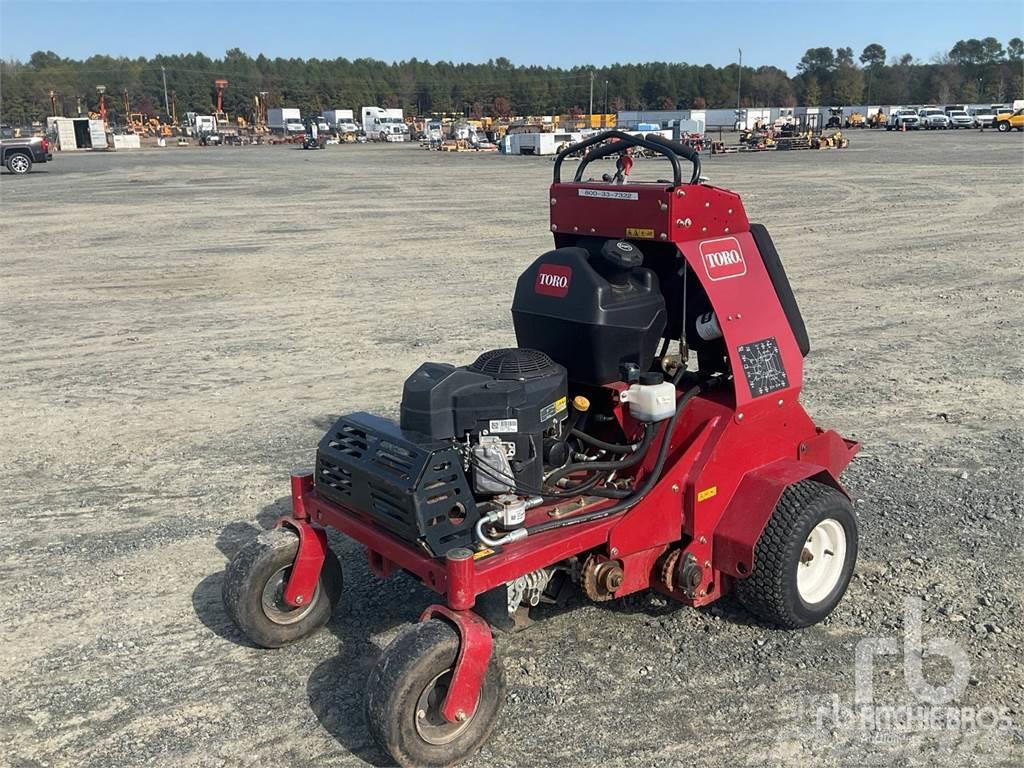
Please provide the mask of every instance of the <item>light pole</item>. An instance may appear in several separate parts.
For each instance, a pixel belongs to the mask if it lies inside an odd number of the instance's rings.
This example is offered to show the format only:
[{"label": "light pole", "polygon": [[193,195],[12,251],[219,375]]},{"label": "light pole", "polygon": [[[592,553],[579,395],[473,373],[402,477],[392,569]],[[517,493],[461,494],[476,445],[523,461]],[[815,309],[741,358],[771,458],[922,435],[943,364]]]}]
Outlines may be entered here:
[{"label": "light pole", "polygon": [[588,123],[592,124],[593,106],[593,94],[594,82],[595,74],[593,69],[590,74],[590,89],[589,102]]},{"label": "light pole", "polygon": [[739,113],[741,101],[741,89],[742,67],[742,49],[738,48],[739,57],[738,64],[737,93],[737,119],[739,119]]},{"label": "light pole", "polygon": [[165,113],[169,115],[170,113],[170,108],[168,98],[166,75],[165,71],[165,67],[161,64],[161,71],[163,83],[163,88],[165,104]]},{"label": "light pole", "polygon": [[606,79],[604,82],[605,89],[604,102],[604,115],[602,119],[602,127],[606,127],[606,123],[608,111],[608,93],[609,81]]}]

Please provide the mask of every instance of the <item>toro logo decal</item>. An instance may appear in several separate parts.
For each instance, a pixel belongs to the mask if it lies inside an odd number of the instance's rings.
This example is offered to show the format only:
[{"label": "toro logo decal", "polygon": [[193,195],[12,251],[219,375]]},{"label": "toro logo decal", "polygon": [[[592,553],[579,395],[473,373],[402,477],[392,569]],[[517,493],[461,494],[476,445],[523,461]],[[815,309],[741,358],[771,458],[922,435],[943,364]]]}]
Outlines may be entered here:
[{"label": "toro logo decal", "polygon": [[572,273],[572,268],[566,265],[548,264],[541,264],[537,274],[535,284],[535,293],[543,295],[561,298],[567,295],[571,281]]},{"label": "toro logo decal", "polygon": [[722,280],[741,276],[746,274],[747,268],[739,242],[734,236],[700,242],[699,248],[702,260],[709,279],[713,281]]}]

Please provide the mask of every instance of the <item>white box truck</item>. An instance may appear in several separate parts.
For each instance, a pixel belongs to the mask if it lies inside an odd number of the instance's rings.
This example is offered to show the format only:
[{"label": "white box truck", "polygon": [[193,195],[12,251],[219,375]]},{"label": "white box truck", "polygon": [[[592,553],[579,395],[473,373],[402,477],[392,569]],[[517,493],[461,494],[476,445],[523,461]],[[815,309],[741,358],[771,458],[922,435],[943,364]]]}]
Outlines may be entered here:
[{"label": "white box truck", "polygon": [[339,134],[354,134],[358,132],[358,128],[354,120],[353,110],[338,109],[336,110],[326,110],[321,114],[330,127]]},{"label": "white box truck", "polygon": [[409,129],[405,123],[402,109],[395,109],[375,107],[363,107],[361,115],[364,134],[369,140],[395,142],[402,142],[409,139]]},{"label": "white box truck", "polygon": [[216,118],[212,115],[204,115],[196,114],[193,118],[193,126],[195,135],[199,135],[208,134],[217,132],[217,123]]},{"label": "white box truck", "polygon": [[297,108],[271,108],[267,110],[267,125],[271,132],[277,134],[291,135],[303,133],[305,129],[301,116],[301,111]]}]

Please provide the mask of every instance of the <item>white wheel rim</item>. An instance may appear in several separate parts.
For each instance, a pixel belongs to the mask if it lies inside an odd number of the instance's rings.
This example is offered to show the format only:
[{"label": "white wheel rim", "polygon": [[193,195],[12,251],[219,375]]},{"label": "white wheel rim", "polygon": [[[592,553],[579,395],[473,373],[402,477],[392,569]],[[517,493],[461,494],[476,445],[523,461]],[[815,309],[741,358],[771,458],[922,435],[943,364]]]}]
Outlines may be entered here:
[{"label": "white wheel rim", "polygon": [[812,530],[804,543],[797,569],[797,587],[799,595],[804,602],[811,605],[820,603],[829,596],[841,578],[847,554],[847,542],[844,528],[837,520],[829,518],[822,521]]},{"label": "white wheel rim", "polygon": [[23,172],[27,169],[28,165],[27,161],[23,156],[17,155],[12,158],[12,168],[17,172]]}]

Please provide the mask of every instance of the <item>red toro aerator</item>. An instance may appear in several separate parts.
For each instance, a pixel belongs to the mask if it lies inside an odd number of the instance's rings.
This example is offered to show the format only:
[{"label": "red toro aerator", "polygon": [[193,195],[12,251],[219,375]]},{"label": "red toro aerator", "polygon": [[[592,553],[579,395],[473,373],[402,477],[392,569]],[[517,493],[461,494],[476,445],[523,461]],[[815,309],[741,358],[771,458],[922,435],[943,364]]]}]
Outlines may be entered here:
[{"label": "red toro aerator", "polygon": [[[815,425],[799,402],[808,336],[780,260],[765,226],[750,224],[738,195],[700,183],[700,158],[691,148],[652,134],[642,138],[613,130],[568,148],[556,158],[549,203],[556,247],[533,262],[518,280],[512,310],[518,347],[485,352],[467,366],[426,362],[405,381],[399,425],[363,412],[345,416],[334,424],[318,445],[315,470],[291,475],[293,514],[239,552],[228,567],[223,592],[226,609],[240,629],[260,646],[277,647],[301,639],[327,622],[340,595],[343,572],[328,546],[324,526],[332,526],[366,546],[370,570],[383,578],[401,569],[444,597],[387,647],[367,683],[367,720],[375,740],[402,766],[440,766],[456,762],[479,749],[494,728],[506,693],[491,630],[511,630],[527,624],[529,607],[559,600],[576,587],[595,602],[652,589],[695,607],[710,603],[731,591],[760,619],[790,629],[824,620],[841,600],[852,574],[859,542],[852,506],[837,479],[859,446]],[[592,160],[638,146],[666,157],[674,178],[656,182],[582,181]],[[565,155],[587,149],[571,183],[560,179]],[[684,182],[679,160],[692,162],[692,176]]]}]

